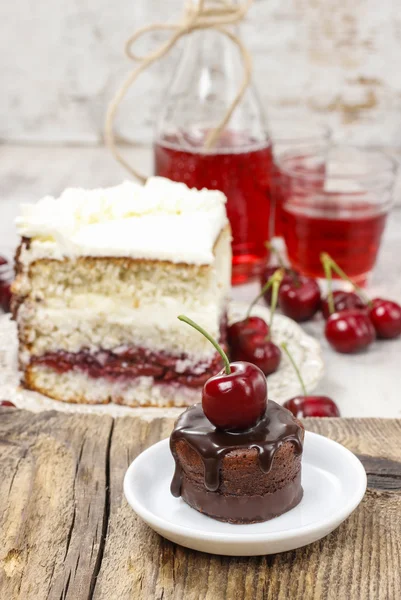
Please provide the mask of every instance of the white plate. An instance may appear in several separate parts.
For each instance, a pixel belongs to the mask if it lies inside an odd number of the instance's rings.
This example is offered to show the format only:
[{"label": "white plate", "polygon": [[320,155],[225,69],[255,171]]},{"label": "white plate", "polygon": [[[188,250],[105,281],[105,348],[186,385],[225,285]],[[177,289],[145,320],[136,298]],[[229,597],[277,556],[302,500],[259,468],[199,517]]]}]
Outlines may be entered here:
[{"label": "white plate", "polygon": [[150,447],[137,457],[127,470],[124,481],[125,496],[133,509],[152,529],[169,540],[189,548],[214,554],[238,556],[264,555],[292,550],[313,542],[327,535],[342,523],[358,505],[364,496],[367,482],[365,470],[360,461],[349,451],[338,443],[317,434],[306,432],[302,464],[302,485],[305,493],[299,505],[288,512],[272,520],[259,524],[237,525],[220,522],[201,514],[187,505],[181,498],[174,498],[170,492],[170,484],[174,469],[174,462],[169,449],[169,440],[163,440]]},{"label": "white plate", "polygon": [[[72,412],[106,414],[114,417],[127,415],[138,416],[150,420],[156,417],[164,416],[175,418],[182,412],[182,408],[132,408],[115,404],[99,405],[69,404],[57,401],[41,394],[20,388],[19,384],[20,374],[18,370],[17,351],[17,334],[15,322],[10,319],[9,315],[0,315],[0,386],[2,398],[10,400],[18,407],[36,412],[47,410],[57,410],[65,412]],[[305,333],[298,324],[283,315],[275,315],[273,327],[273,338],[276,343],[287,342],[288,346],[301,370],[308,391],[312,391],[323,376],[324,366],[320,345],[318,341]],[[269,397],[280,403],[302,392],[294,370],[287,357],[283,356],[279,370],[268,378]],[[245,315],[248,306],[244,303],[232,302],[229,306],[229,321],[237,320]],[[254,306],[252,314],[260,316],[268,322],[270,312],[265,306]]]}]

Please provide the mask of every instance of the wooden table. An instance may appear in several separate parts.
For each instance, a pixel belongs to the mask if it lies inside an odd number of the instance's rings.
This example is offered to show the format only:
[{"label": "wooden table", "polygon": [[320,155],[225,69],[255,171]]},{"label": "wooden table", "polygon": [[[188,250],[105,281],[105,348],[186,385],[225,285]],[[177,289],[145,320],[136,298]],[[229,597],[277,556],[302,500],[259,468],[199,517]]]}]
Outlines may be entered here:
[{"label": "wooden table", "polygon": [[122,483],[125,470],[136,455],[146,447],[169,435],[173,421],[161,418],[149,421],[128,417],[114,420],[110,417],[46,412],[38,414],[3,408],[0,412],[0,533],[0,600],[170,600],[221,600],[310,600],[330,599],[337,600],[400,600],[401,594],[401,420],[359,419],[310,419],[305,421],[306,428],[337,440],[361,457],[368,474],[368,490],[362,503],[349,519],[325,539],[299,550],[271,556],[248,558],[219,557],[188,550],[162,539],[137,518],[123,496]]}]

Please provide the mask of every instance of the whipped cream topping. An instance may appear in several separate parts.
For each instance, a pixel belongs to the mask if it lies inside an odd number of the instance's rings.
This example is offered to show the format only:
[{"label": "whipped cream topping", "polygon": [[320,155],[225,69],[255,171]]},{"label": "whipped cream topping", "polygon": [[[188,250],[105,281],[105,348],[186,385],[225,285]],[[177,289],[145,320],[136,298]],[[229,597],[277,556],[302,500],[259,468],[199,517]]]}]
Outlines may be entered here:
[{"label": "whipped cream topping", "polygon": [[22,204],[20,216],[16,219],[17,231],[21,236],[31,238],[30,259],[51,258],[60,260],[66,257],[72,258],[80,256],[128,257],[142,259],[164,260],[194,264],[211,264],[214,259],[213,248],[220,231],[228,222],[225,208],[226,196],[219,191],[190,189],[185,184],[173,182],[164,178],[152,177],[143,186],[127,181],[117,186],[103,189],[87,190],[76,188],[66,189],[59,198],[47,196],[34,204]]}]

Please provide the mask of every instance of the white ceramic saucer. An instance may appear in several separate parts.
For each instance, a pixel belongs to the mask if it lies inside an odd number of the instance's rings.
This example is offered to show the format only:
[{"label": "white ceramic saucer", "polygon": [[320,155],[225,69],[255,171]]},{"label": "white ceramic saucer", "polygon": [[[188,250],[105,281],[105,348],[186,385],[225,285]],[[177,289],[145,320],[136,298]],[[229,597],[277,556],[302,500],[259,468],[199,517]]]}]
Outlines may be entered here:
[{"label": "white ceramic saucer", "polygon": [[163,440],[149,448],[136,458],[127,470],[124,481],[124,492],[129,503],[136,513],[156,532],[173,542],[192,549],[215,554],[238,556],[245,556],[269,554],[292,550],[313,542],[327,535],[342,523],[358,505],[364,496],[367,481],[365,471],[360,461],[349,451],[339,444],[322,436],[306,431],[302,465],[303,465],[302,483],[304,496],[300,504],[290,511],[268,522],[248,525],[236,525],[220,522],[201,514],[190,507],[181,499],[174,498],[170,492],[170,484],[174,469],[174,462],[169,449],[169,440]]}]

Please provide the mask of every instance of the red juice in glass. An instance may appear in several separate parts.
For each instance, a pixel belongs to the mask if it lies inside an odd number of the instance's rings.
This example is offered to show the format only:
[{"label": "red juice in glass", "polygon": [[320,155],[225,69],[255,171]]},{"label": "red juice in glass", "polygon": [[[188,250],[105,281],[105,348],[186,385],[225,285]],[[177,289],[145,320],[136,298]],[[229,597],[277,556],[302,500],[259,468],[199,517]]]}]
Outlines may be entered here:
[{"label": "red juice in glass", "polygon": [[[292,168],[297,170],[297,161],[300,169],[304,168],[302,155],[314,153],[323,156],[329,147],[331,132],[329,128],[325,125],[298,115],[297,119],[290,117],[275,119],[271,124],[273,158],[272,175],[272,200],[274,208],[274,216],[272,226],[274,236],[283,237],[282,205],[285,193],[285,176],[281,168],[281,164],[292,160]],[[315,170],[317,174],[324,175],[324,163],[307,166],[308,170]]]},{"label": "red juice in glass", "polygon": [[[273,160],[271,182],[273,205],[274,205],[273,236],[284,237],[284,224],[283,205],[290,189],[290,182],[286,175],[285,170],[281,170],[281,164],[279,159]],[[307,172],[315,177],[315,184],[317,188],[322,186],[324,182],[325,170],[325,163],[319,163],[308,167]],[[302,173],[305,169],[303,164],[304,156],[302,155],[288,160],[283,159],[283,165],[291,164],[294,173]]]},{"label": "red juice in glass", "polygon": [[324,274],[320,258],[322,252],[327,252],[358,285],[364,285],[375,264],[387,216],[392,204],[392,187],[395,169],[393,161],[378,151],[364,150],[357,148],[333,147],[327,155],[306,155],[280,164],[283,175],[282,224],[288,257],[293,267],[308,276],[323,278]]},{"label": "red juice in glass", "polygon": [[362,286],[366,281],[366,277],[374,266],[386,220],[388,213],[373,214],[367,206],[354,207],[354,214],[346,216],[337,215],[327,206],[323,206],[309,213],[299,212],[293,209],[284,209],[282,214],[285,240],[289,259],[293,267],[307,275],[314,277],[325,277],[319,257],[321,252],[328,252],[347,274]]},{"label": "red juice in glass", "polygon": [[182,144],[177,136],[165,136],[154,144],[155,174],[200,189],[204,188],[221,190],[227,197],[227,210],[233,236],[233,284],[240,284],[257,278],[268,257],[265,243],[269,238],[269,227],[271,206],[270,201],[270,177],[272,161],[271,146],[269,142],[257,142],[238,133],[227,131],[222,134],[214,149],[207,151],[203,149],[205,134],[195,142],[187,137]]}]

